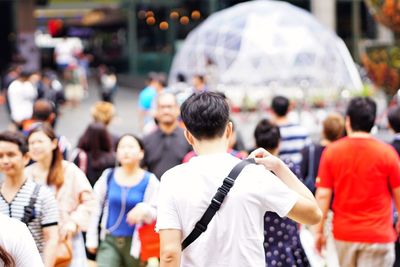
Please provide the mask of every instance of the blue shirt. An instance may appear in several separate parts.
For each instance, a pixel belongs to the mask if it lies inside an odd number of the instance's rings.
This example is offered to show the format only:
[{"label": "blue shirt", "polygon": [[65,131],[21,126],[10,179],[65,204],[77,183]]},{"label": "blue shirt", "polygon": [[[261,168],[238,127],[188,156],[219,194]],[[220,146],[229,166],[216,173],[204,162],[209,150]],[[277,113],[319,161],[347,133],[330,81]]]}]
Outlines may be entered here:
[{"label": "blue shirt", "polygon": [[109,202],[108,210],[107,229],[112,236],[121,237],[132,237],[135,227],[130,225],[126,222],[127,214],[131,209],[135,207],[138,203],[143,202],[144,194],[148,184],[151,173],[145,172],[144,176],[141,181],[137,184],[131,187],[119,185],[116,181],[114,175],[111,179],[108,186],[108,204]]},{"label": "blue shirt", "polygon": [[151,109],[153,101],[157,94],[156,89],[150,86],[147,86],[140,92],[138,101],[139,107],[143,110],[147,111]]}]

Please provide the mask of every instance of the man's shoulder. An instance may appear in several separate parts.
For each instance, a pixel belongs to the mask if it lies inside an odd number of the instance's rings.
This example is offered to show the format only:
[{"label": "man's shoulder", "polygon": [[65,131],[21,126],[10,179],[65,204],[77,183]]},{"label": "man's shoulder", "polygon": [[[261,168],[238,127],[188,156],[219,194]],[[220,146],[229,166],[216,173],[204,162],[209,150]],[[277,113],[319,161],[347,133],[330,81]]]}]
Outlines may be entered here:
[{"label": "man's shoulder", "polygon": [[282,134],[289,135],[297,135],[307,137],[308,135],[309,134],[307,129],[303,126],[299,124],[295,123],[287,123],[289,124],[285,124],[279,125],[280,131],[284,133]]},{"label": "man's shoulder", "polygon": [[156,139],[160,138],[161,134],[161,130],[157,127],[157,128],[143,136],[142,140],[144,144],[144,145],[148,145],[148,144],[153,142],[154,139]]},{"label": "man's shoulder", "polygon": [[170,183],[184,178],[185,177],[187,177],[187,174],[190,173],[190,162],[186,162],[188,163],[183,163],[175,166],[171,168],[164,173],[161,178],[161,181],[165,183],[166,182]]}]

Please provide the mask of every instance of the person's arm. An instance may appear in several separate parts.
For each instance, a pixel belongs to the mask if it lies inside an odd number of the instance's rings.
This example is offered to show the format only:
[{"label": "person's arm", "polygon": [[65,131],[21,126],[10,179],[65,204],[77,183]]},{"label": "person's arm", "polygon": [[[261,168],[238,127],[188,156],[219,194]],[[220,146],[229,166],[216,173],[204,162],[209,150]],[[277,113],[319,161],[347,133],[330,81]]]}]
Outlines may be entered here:
[{"label": "person's arm", "polygon": [[72,177],[74,177],[74,182],[70,185],[74,186],[74,190],[75,194],[74,198],[78,203],[75,210],[70,213],[69,216],[70,220],[77,225],[80,230],[86,231],[88,227],[91,217],[92,212],[95,208],[96,204],[96,200],[93,191],[89,182],[85,174],[78,167],[71,163],[68,163],[71,165],[66,169],[69,169],[68,174]]},{"label": "person's arm", "polygon": [[45,266],[46,267],[53,267],[55,263],[56,257],[56,253],[58,241],[58,228],[57,224],[52,226],[44,227],[43,229],[44,241],[45,243],[43,253],[43,259]]},{"label": "person's arm", "polygon": [[44,239],[43,260],[46,267],[52,267],[54,266],[56,250],[59,238],[59,230],[58,226],[59,218],[59,212],[57,203],[53,193],[47,187],[41,186],[39,192],[40,201],[42,212],[40,222],[41,222]]},{"label": "person's arm", "polygon": [[98,244],[98,230],[99,222],[101,225],[100,218],[104,211],[107,191],[107,181],[109,173],[113,169],[106,169],[102,174],[98,181],[94,184],[94,192],[96,200],[96,205],[92,212],[92,213],[87,231],[86,238],[86,246],[89,252],[96,255]]},{"label": "person's arm", "polygon": [[182,235],[181,230],[173,229],[165,229],[159,231],[160,237],[160,267],[179,267],[181,259],[181,241]]},{"label": "person's arm", "polygon": [[256,164],[262,164],[268,170],[273,171],[278,178],[292,190],[298,194],[298,199],[293,207],[290,211],[287,216],[291,219],[303,224],[317,224],[321,219],[322,214],[315,199],[313,195],[309,190],[290,170],[283,161],[267,152],[265,149],[259,148],[252,152],[249,156],[251,158],[255,158]]},{"label": "person's arm", "polygon": [[158,195],[157,218],[156,232],[157,230],[160,235],[160,267],[176,267],[180,266],[181,256],[181,251],[182,247],[181,244],[183,236],[182,235],[182,226],[179,218],[179,214],[174,196],[176,195],[176,185],[172,178],[176,176],[169,170],[162,176]]},{"label": "person's arm", "polygon": [[[398,188],[393,189],[393,195],[394,201],[396,208],[397,212],[399,215],[400,217],[400,187],[396,187]],[[400,234],[400,219],[399,217],[396,223],[396,231],[399,236]]]},{"label": "person's arm", "polygon": [[[387,155],[388,156],[387,163],[390,164],[388,168],[389,168],[388,182],[392,191],[393,198],[396,209],[399,216],[400,216],[400,163],[399,165],[400,158],[399,156],[393,147],[391,147],[392,153]],[[400,235],[400,220],[398,217],[398,219],[395,226],[397,234]]]},{"label": "person's arm", "polygon": [[138,203],[137,205],[128,212],[126,222],[131,225],[145,223],[150,223],[156,219],[157,213],[157,206],[159,186],[159,181],[154,174],[150,174],[149,182],[145,191],[144,198],[143,202]]},{"label": "person's arm", "polygon": [[321,250],[325,247],[325,243],[326,241],[324,235],[324,227],[328,212],[332,196],[332,190],[328,188],[318,188],[316,192],[316,199],[319,206],[322,212],[322,218],[321,222],[316,225],[314,229],[315,235],[315,246],[318,252],[321,253]]}]

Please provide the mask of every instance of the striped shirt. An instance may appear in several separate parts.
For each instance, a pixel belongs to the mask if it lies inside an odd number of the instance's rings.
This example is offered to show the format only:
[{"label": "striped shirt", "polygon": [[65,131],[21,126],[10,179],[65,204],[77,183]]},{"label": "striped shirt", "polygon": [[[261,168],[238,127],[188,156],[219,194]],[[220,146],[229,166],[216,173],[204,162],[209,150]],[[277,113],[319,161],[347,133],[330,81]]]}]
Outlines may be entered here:
[{"label": "striped shirt", "polygon": [[280,132],[281,136],[280,149],[279,157],[283,160],[289,160],[296,164],[300,164],[302,158],[301,151],[303,147],[311,143],[307,130],[303,127],[297,124],[287,124],[285,125],[279,125]]},{"label": "striped shirt", "polygon": [[[30,222],[27,225],[35,241],[39,251],[41,254],[43,252],[44,244],[43,228],[56,225],[58,224],[58,207],[53,193],[47,188],[41,185],[35,204],[34,219]],[[0,213],[19,220],[21,221],[24,215],[24,207],[28,206],[36,184],[28,178],[21,187],[11,202],[7,202],[0,191]]]}]

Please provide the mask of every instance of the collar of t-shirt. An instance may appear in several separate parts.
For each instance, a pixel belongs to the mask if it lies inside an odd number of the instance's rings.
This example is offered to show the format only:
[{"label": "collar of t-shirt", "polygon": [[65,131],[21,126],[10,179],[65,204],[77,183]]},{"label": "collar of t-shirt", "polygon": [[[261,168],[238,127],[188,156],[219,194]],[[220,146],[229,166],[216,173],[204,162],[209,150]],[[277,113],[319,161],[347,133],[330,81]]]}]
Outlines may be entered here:
[{"label": "collar of t-shirt", "polygon": [[202,155],[198,155],[194,157],[191,158],[190,161],[195,162],[209,161],[214,162],[221,162],[218,160],[222,160],[227,158],[231,158],[234,157],[230,154],[226,152],[224,152],[220,153],[208,154]]},{"label": "collar of t-shirt", "polygon": [[163,137],[172,136],[176,136],[179,130],[179,127],[176,127],[172,132],[167,134],[168,133],[163,132],[160,128],[158,128],[158,132],[159,136]]}]

